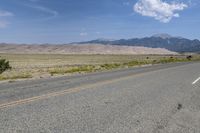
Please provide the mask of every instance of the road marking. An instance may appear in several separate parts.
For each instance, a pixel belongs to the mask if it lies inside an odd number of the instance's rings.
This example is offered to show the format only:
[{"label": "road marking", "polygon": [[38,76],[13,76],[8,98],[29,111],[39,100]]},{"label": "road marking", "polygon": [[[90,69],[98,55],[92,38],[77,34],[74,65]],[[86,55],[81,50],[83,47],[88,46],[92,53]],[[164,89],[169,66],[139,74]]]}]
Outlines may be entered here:
[{"label": "road marking", "polygon": [[200,79],[200,77],[198,78],[192,83],[193,85],[197,83]]},{"label": "road marking", "polygon": [[113,79],[109,80],[100,81],[96,83],[87,84],[79,87],[69,88],[68,89],[56,92],[49,93],[38,96],[33,97],[19,100],[15,101],[13,101],[6,103],[0,104],[0,109],[11,107],[18,105],[29,103],[40,100],[47,99],[53,97],[60,96],[66,94],[72,93],[79,92],[86,89],[92,89],[92,87],[100,86],[108,84],[115,82],[118,82],[119,81],[128,79],[134,76],[135,78],[135,76],[139,76],[149,73],[147,72],[148,73],[133,74],[123,77]]}]

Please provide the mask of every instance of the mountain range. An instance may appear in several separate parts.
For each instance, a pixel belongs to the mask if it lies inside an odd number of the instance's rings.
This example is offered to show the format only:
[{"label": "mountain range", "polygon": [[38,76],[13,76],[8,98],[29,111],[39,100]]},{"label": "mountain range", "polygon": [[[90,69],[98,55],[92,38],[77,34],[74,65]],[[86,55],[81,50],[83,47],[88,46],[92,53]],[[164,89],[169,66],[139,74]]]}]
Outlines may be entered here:
[{"label": "mountain range", "polygon": [[116,40],[100,39],[93,40],[89,41],[75,43],[78,44],[98,44],[111,45],[130,46],[136,46],[152,48],[163,48],[172,51],[181,53],[186,52],[190,52],[199,53],[200,51],[200,41],[197,39],[191,40],[186,38],[180,37],[176,37],[166,34],[157,34],[150,37],[139,38],[125,39]]}]

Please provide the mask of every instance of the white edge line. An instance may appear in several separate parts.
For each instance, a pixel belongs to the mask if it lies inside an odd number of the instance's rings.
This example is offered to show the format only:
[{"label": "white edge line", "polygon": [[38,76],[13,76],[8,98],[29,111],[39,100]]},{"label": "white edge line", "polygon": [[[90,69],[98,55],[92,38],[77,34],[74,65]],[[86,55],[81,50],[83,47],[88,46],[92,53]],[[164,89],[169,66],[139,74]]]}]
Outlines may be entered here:
[{"label": "white edge line", "polygon": [[192,83],[193,85],[197,83],[200,79],[200,77],[198,78]]}]

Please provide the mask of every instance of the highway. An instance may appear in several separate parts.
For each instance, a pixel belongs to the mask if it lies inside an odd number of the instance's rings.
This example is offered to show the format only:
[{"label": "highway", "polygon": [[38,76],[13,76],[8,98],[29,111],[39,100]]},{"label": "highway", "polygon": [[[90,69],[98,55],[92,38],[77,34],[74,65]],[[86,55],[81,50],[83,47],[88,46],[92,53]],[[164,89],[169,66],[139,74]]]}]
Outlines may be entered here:
[{"label": "highway", "polygon": [[156,65],[137,68],[133,68],[88,74],[54,78],[22,81],[0,83],[0,133],[200,133],[200,63],[173,63],[171,64]]}]

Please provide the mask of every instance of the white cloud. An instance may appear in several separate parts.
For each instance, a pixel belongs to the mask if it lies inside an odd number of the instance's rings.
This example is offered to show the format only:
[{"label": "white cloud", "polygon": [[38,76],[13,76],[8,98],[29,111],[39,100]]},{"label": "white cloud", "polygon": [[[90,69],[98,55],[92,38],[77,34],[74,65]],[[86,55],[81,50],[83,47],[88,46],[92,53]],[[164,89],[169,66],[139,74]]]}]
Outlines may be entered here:
[{"label": "white cloud", "polygon": [[179,17],[179,14],[176,12],[183,10],[188,7],[186,4],[182,3],[176,3],[175,1],[171,3],[164,2],[161,0],[139,0],[134,6],[134,11],[144,16],[148,16],[160,21],[160,22],[167,23],[174,17]]},{"label": "white cloud", "polygon": [[80,36],[87,36],[89,34],[86,32],[82,32],[81,31]]}]

